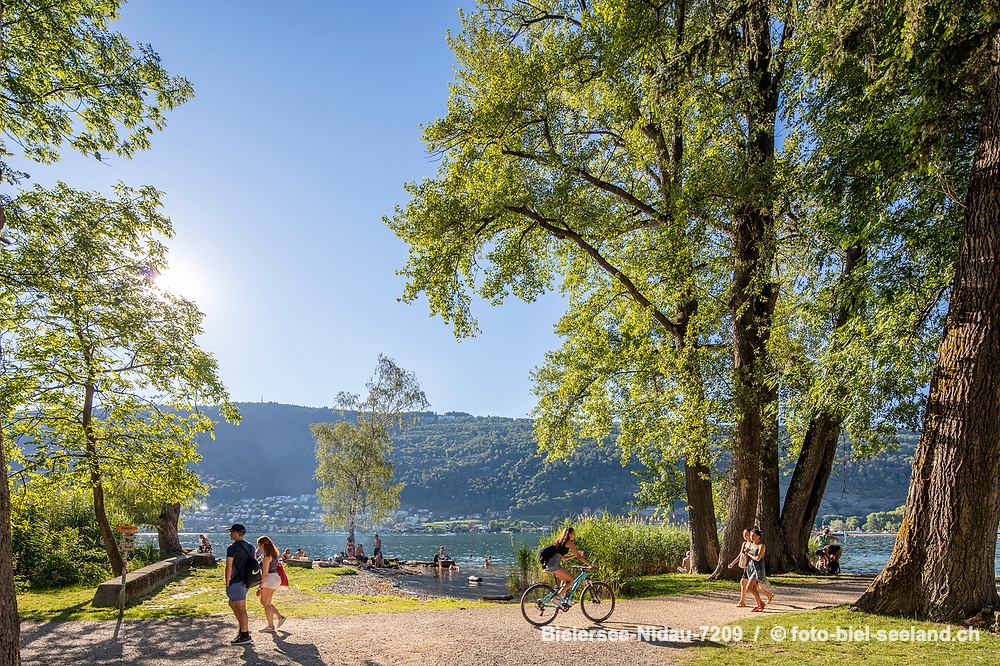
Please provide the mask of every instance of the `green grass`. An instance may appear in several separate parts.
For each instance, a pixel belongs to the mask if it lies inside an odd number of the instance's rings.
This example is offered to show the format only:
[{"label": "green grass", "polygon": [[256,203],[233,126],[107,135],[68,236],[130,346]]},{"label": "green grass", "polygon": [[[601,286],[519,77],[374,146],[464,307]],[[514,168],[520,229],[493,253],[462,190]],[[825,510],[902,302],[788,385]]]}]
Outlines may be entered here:
[{"label": "green grass", "polygon": [[[274,602],[284,615],[291,617],[413,611],[429,609],[453,609],[480,606],[482,602],[449,599],[418,599],[390,596],[370,596],[334,594],[322,589],[332,583],[337,576],[357,574],[356,570],[345,567],[339,568],[305,569],[288,567],[289,587],[280,589],[274,596]],[[223,568],[191,568],[152,593],[128,606],[125,612],[126,619],[140,619],[170,617],[204,617],[231,614],[222,584]],[[92,585],[37,591],[18,592],[18,609],[21,620],[117,620],[118,610],[93,608],[90,604],[96,591]],[[251,618],[263,617],[263,610],[252,592],[248,597],[248,609]]]},{"label": "green grass", "polygon": [[723,590],[739,590],[739,583],[731,581],[710,581],[705,575],[693,574],[673,573],[669,574],[659,574],[639,577],[629,580],[620,592],[621,598],[636,599],[659,597],[674,596]]},{"label": "green grass", "polygon": [[[739,590],[739,583],[734,581],[711,581],[706,575],[673,573],[637,577],[629,580],[622,588],[619,595],[623,598],[636,599],[673,596],[706,592]],[[768,578],[768,583],[779,587],[783,586],[832,581],[829,576],[806,576],[794,574],[784,574]]]},{"label": "green grass", "polygon": [[[951,625],[952,642],[876,641],[877,632],[884,631],[887,638],[890,631],[941,630],[947,625],[852,612],[847,606],[831,609],[793,613],[770,614],[763,617],[745,620],[731,626],[730,630],[738,626],[742,631],[743,641],[726,643],[722,641],[696,642],[691,650],[694,654],[685,663],[693,665],[725,664],[731,666],[776,666],[810,664],[918,664],[922,666],[996,664],[1000,639],[986,631],[979,631],[979,641],[957,642],[957,632],[964,627]],[[793,627],[819,630],[824,629],[832,635],[826,642],[791,640],[790,633]],[[863,630],[867,627],[871,636],[869,641],[837,641],[833,635],[837,627],[846,631],[848,627]],[[787,634],[783,641],[777,641],[771,636],[772,629],[781,626]]]}]

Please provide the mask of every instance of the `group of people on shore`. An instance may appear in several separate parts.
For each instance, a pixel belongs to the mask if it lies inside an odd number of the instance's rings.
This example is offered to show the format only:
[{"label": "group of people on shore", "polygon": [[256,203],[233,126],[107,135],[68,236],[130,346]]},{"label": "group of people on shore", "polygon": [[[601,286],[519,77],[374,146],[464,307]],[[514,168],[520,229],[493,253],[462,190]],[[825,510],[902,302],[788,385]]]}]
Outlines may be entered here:
[{"label": "group of people on shore", "polygon": [[241,524],[233,524],[229,530],[230,536],[233,542],[227,549],[224,579],[227,598],[238,623],[239,633],[231,643],[237,645],[253,643],[253,639],[249,632],[249,620],[246,605],[247,592],[254,583],[247,579],[257,566],[251,562],[259,561],[259,568],[261,579],[256,593],[263,607],[267,621],[267,626],[260,629],[261,632],[275,633],[287,619],[275,607],[272,600],[275,592],[282,583],[282,578],[278,571],[281,557],[276,546],[268,536],[262,536],[257,539],[257,544],[260,554],[259,559],[253,547],[243,539],[247,529]]},{"label": "group of people on shore", "polygon": [[371,564],[378,568],[384,568],[385,562],[381,547],[381,540],[379,534],[374,533],[373,552],[370,558],[365,554],[363,543],[355,543],[349,536],[346,546],[345,551],[341,553],[341,557],[351,560],[352,559],[361,564],[367,564],[371,559]]}]

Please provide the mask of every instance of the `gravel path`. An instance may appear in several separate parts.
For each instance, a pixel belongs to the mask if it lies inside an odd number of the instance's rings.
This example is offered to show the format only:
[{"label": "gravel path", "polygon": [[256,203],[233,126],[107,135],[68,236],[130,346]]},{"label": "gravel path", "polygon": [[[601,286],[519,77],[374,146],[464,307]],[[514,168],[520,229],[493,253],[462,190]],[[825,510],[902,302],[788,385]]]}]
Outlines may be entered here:
[{"label": "gravel path", "polygon": [[[502,665],[572,663],[632,666],[675,663],[693,648],[691,643],[673,640],[637,641],[636,628],[649,626],[696,630],[702,625],[725,625],[749,616],[749,608],[735,608],[735,594],[717,592],[658,599],[619,601],[605,628],[631,632],[627,642],[543,642],[543,633],[527,624],[514,604],[472,609],[290,619],[277,635],[254,633],[255,645],[238,647],[227,644],[236,634],[233,617],[126,621],[119,626],[112,622],[22,622],[22,663],[51,666],[131,664],[146,666],[208,666],[242,664],[269,666],[324,666],[347,664],[355,666],[386,666],[399,664]],[[859,597],[871,580],[858,578],[841,578],[834,581],[774,587],[778,596],[763,614],[779,625],[782,612],[850,603]],[[598,629],[575,607],[549,625],[561,629]]]}]

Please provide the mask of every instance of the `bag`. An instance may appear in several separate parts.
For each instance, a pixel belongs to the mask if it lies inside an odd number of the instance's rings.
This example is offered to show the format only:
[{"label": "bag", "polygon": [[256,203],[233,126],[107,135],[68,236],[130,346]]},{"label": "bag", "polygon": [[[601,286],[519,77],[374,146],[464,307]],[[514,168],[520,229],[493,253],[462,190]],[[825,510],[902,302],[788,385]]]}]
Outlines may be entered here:
[{"label": "bag", "polygon": [[543,548],[538,551],[538,559],[540,564],[544,567],[547,563],[557,552],[557,547],[553,544],[552,544]]},{"label": "bag", "polygon": [[748,565],[749,558],[745,551],[741,551],[738,564],[740,568],[744,568],[745,569]]},{"label": "bag", "polygon": [[276,572],[278,573],[280,580],[280,586],[288,586],[289,582],[282,562],[278,559],[276,567]]},{"label": "bag", "polygon": [[250,551],[243,578],[246,588],[256,587],[262,583],[262,574],[260,562],[254,556],[253,549],[247,544],[246,544]]}]

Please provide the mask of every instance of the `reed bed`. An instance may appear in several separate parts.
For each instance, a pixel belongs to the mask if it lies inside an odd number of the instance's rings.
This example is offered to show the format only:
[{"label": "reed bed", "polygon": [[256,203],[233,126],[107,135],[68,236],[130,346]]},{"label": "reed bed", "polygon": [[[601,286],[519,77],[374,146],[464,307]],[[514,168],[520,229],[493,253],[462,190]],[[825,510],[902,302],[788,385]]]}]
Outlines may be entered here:
[{"label": "reed bed", "polygon": [[629,587],[628,582],[635,577],[676,572],[689,548],[689,533],[687,529],[673,525],[651,522],[645,519],[602,516],[584,516],[573,522],[567,521],[553,533],[552,539],[556,538],[563,527],[571,526],[575,529],[577,546],[596,567],[594,577],[609,583],[617,590]]}]

